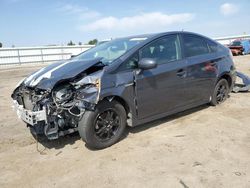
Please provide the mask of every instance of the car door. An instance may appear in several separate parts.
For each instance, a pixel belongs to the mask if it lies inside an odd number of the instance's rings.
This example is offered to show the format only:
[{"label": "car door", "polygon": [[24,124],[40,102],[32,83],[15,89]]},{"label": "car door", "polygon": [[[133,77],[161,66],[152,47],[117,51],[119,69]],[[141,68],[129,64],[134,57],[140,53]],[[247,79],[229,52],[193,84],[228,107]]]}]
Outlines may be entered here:
[{"label": "car door", "polygon": [[150,58],[154,59],[157,63],[157,67],[153,69],[147,70],[138,71],[135,75],[135,87],[137,103],[138,118],[141,119],[145,118],[170,111],[174,111],[175,109],[185,105],[186,103],[186,99],[185,92],[186,88],[185,84],[186,70],[186,61],[182,59],[179,35],[175,34],[171,34],[173,35],[168,35],[154,41],[143,47],[140,51],[140,59],[145,58]]},{"label": "car door", "polygon": [[[187,67],[186,86],[187,84],[188,89],[186,93],[187,100],[191,103],[199,103],[203,101],[208,103],[210,97],[213,90],[216,79],[217,71],[217,61],[219,60],[215,49],[217,44],[202,37],[196,35],[190,34],[182,34],[183,47],[188,66]],[[211,45],[211,48],[208,46]]]}]

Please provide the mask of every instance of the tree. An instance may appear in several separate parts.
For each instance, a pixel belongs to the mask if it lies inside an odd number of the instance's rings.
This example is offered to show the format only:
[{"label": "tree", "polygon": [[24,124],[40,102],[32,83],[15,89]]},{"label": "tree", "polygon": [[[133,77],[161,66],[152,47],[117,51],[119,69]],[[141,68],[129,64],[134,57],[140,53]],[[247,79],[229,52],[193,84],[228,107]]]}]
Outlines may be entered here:
[{"label": "tree", "polygon": [[79,42],[78,45],[82,45],[82,42]]},{"label": "tree", "polygon": [[75,45],[72,41],[71,39],[70,42],[66,45],[71,46]]},{"label": "tree", "polygon": [[97,39],[92,39],[94,40],[91,40],[87,43],[90,45],[96,45],[98,41]]},{"label": "tree", "polygon": [[2,48],[2,46],[3,46],[1,42],[0,43],[0,48]]}]

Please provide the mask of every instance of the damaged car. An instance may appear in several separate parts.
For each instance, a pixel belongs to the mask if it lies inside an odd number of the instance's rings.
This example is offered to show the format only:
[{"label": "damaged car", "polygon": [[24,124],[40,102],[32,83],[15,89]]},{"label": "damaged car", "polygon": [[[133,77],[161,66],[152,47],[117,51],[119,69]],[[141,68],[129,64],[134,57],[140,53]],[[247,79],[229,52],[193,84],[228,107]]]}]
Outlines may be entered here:
[{"label": "damaged car", "polygon": [[218,43],[202,35],[182,31],[126,37],[115,39],[92,48],[68,60],[57,62],[41,69],[21,81],[12,93],[12,97],[17,114],[29,127],[33,135],[42,135],[51,140],[77,131],[87,146],[99,149],[106,148],[118,142],[127,126],[135,126],[207,103],[216,105],[225,101],[233,87],[236,73],[230,50]]}]

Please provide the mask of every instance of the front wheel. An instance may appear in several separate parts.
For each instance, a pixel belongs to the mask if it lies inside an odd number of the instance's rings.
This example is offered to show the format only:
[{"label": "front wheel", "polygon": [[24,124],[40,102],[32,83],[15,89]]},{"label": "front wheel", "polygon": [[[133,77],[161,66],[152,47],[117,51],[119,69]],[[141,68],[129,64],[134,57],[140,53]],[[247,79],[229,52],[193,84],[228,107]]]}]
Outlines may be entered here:
[{"label": "front wheel", "polygon": [[210,102],[212,106],[215,106],[223,102],[228,98],[229,90],[229,85],[226,79],[220,79],[217,83],[216,85],[213,93],[211,102]]},{"label": "front wheel", "polygon": [[118,142],[122,135],[126,126],[126,112],[123,106],[118,102],[114,100],[110,102],[105,100],[99,103],[96,107],[95,111],[86,111],[82,118],[79,122],[78,126],[78,130],[81,137],[85,142],[87,146],[97,149],[102,149],[110,146]]}]

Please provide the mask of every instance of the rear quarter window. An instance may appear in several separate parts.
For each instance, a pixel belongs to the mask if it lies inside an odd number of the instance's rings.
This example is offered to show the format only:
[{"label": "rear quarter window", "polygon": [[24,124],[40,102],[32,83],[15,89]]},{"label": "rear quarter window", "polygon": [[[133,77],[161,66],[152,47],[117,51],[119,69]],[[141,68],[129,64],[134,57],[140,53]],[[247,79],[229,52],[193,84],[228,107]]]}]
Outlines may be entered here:
[{"label": "rear quarter window", "polygon": [[219,51],[219,45],[216,43],[210,40],[208,40],[206,41],[210,51],[210,53],[214,53]]},{"label": "rear quarter window", "polygon": [[184,48],[186,57],[190,57],[200,55],[207,54],[209,53],[209,49],[207,44],[205,40],[201,37],[193,35],[185,34],[183,36]]}]

